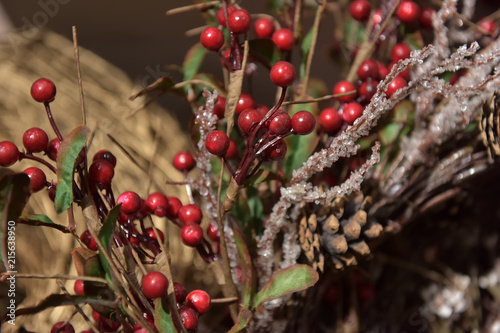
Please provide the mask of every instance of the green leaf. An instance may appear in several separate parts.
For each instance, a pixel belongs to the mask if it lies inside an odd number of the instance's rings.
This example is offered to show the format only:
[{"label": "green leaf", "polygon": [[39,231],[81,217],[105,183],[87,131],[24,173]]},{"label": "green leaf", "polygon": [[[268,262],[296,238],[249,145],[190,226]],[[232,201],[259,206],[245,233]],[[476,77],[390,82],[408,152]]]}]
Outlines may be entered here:
[{"label": "green leaf", "polygon": [[397,138],[399,134],[401,125],[397,123],[392,122],[384,126],[379,133],[380,138],[383,144],[386,145],[393,143]]},{"label": "green leaf", "polygon": [[422,49],[425,45],[422,35],[420,31],[417,31],[413,33],[406,34],[405,38],[406,44],[410,46],[412,50],[417,50]]},{"label": "green leaf", "polygon": [[[288,146],[284,164],[284,171],[285,175],[290,176],[294,170],[302,166],[302,164],[306,161],[313,151],[316,137],[315,130],[313,132],[307,135],[291,135],[286,139]],[[314,102],[309,104],[297,105],[293,105],[289,113],[292,117],[296,112],[304,110],[315,114],[317,114],[316,110],[317,106]]]},{"label": "green leaf", "polygon": [[244,307],[240,311],[237,318],[236,322],[232,328],[227,332],[230,333],[236,333],[241,331],[248,326],[249,323],[252,317],[252,314],[250,310]]},{"label": "green leaf", "polygon": [[160,333],[178,333],[173,322],[169,307],[165,300],[159,299],[155,299],[155,325],[157,329]]},{"label": "green leaf", "polygon": [[[121,203],[111,209],[99,232],[99,239],[103,246],[105,251],[110,255],[111,242],[114,233],[116,222],[120,211]],[[111,278],[112,274],[111,267],[111,262],[110,264],[101,250],[99,256],[102,265],[106,273],[106,278],[109,282],[113,283]]]},{"label": "green leaf", "polygon": [[276,13],[283,13],[284,11],[285,0],[269,0],[268,3],[268,8],[272,11]]},{"label": "green leaf", "polygon": [[72,259],[76,269],[78,276],[104,277],[105,273],[103,270],[99,257],[97,253],[91,250],[84,247],[78,247],[71,250]]},{"label": "green leaf", "polygon": [[[108,307],[112,308],[116,308],[116,301],[109,301],[103,300],[101,296],[85,296],[62,294],[52,294],[47,297],[35,306],[17,309],[15,313],[16,317],[24,315],[33,315],[50,308],[61,306],[84,304],[96,305]],[[8,320],[7,313],[1,319],[2,323]]]},{"label": "green leaf", "polygon": [[188,51],[184,59],[182,70],[184,75],[183,81],[187,81],[190,80],[197,74],[202,62],[204,58],[207,53],[207,49],[204,48],[201,43],[197,43]]},{"label": "green leaf", "polygon": [[265,285],[257,294],[254,299],[253,309],[257,308],[261,303],[269,300],[274,299],[299,291],[304,290],[314,285],[318,281],[319,276],[316,270],[307,265],[296,264],[287,268],[279,270],[272,275],[270,279]]},{"label": "green leaf", "polygon": [[261,38],[257,39],[249,40],[249,54],[251,57],[265,66],[270,70],[271,66],[282,59],[282,54],[275,44],[271,39],[267,38]]},{"label": "green leaf", "polygon": [[265,216],[264,212],[264,208],[261,199],[257,190],[252,187],[248,187],[239,197],[231,212],[239,222],[243,226],[245,227],[245,231],[253,230],[260,234],[262,229],[262,224]]},{"label": "green leaf", "polygon": [[26,216],[21,218],[18,222],[22,224],[30,225],[35,226],[43,226],[53,228],[61,231],[65,233],[70,233],[69,229],[66,227],[55,223],[47,216],[43,214],[38,214],[36,215]]},{"label": "green leaf", "polygon": [[73,202],[73,183],[74,165],[80,153],[84,146],[90,131],[87,127],[80,125],[73,130],[61,143],[57,156],[57,180],[58,178],[55,200],[55,208],[57,213],[59,214],[67,210]]},{"label": "green leaf", "polygon": [[249,252],[248,248],[243,236],[237,228],[233,228],[235,244],[238,251],[239,261],[242,271],[242,277],[243,281],[242,285],[243,289],[243,296],[242,303],[245,308],[249,307],[250,305],[251,298],[254,292],[253,287],[253,274],[252,259]]},{"label": "green leaf", "polygon": [[245,184],[246,187],[252,187],[259,184],[263,182],[267,182],[275,180],[283,181],[283,178],[278,175],[275,170],[269,169],[262,167],[261,168],[250,180],[248,180]]},{"label": "green leaf", "polygon": [[301,53],[300,74],[301,79],[305,76],[305,72],[308,55],[310,51],[311,47],[311,45],[314,35],[314,26],[313,26],[304,38],[301,45]]}]

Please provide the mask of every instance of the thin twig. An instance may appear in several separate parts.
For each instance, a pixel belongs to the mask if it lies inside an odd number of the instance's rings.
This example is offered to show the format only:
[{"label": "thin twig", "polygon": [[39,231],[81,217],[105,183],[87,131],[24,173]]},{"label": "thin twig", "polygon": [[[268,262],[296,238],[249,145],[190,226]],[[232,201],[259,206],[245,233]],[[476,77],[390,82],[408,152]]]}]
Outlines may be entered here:
[{"label": "thin twig", "polygon": [[196,4],[180,7],[169,10],[166,13],[166,15],[173,15],[186,12],[193,10],[200,10],[215,6],[219,4],[221,2],[218,0],[214,1]]},{"label": "thin twig", "polygon": [[76,64],[78,80],[78,84],[80,97],[80,101],[82,116],[82,123],[85,127],[86,125],[86,114],[84,96],[82,80],[81,73],[80,59],[79,52],[79,46],[77,38],[77,33],[76,26],[73,26],[72,29],[73,38],[74,46],[74,52]]}]

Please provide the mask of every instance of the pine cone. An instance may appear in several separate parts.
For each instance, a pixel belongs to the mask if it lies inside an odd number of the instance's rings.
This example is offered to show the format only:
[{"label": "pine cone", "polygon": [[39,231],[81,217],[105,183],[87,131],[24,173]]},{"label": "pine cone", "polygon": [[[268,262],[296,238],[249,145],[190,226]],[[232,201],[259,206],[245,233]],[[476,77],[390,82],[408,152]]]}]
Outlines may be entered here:
[{"label": "pine cone", "polygon": [[357,264],[357,258],[366,256],[371,253],[366,241],[379,236],[384,229],[380,224],[373,222],[367,222],[367,215],[366,210],[371,203],[371,198],[359,192],[346,197],[337,198],[330,206],[316,207],[313,212],[303,214],[299,228],[299,242],[309,263],[318,270],[323,271],[325,258],[330,259],[337,269]]}]

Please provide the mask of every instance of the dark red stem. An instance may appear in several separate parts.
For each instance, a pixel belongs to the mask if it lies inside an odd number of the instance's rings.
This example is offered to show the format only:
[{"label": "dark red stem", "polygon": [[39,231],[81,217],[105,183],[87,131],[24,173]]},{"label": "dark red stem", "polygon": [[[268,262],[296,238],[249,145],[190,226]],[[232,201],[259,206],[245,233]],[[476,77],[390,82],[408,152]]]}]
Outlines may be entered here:
[{"label": "dark red stem", "polygon": [[44,103],[45,109],[50,123],[58,139],[62,142],[63,140],[63,138],[54,120],[51,112],[50,105],[49,103]]}]

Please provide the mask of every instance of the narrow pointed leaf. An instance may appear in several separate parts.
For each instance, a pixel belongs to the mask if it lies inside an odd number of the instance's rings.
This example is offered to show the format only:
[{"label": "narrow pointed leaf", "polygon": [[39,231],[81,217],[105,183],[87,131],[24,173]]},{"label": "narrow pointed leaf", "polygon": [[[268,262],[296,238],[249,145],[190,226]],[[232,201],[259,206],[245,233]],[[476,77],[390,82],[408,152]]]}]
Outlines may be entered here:
[{"label": "narrow pointed leaf", "polygon": [[304,290],[314,285],[318,281],[319,276],[316,270],[307,265],[296,264],[287,268],[279,270],[272,275],[270,280],[265,285],[255,296],[253,308],[258,307],[262,302],[277,298],[299,291]]},{"label": "narrow pointed leaf", "polygon": [[228,332],[229,333],[234,333],[239,332],[246,328],[248,325],[252,317],[252,314],[250,310],[246,308],[242,308],[239,313],[235,324]]},{"label": "narrow pointed leaf", "polygon": [[155,325],[157,329],[160,333],[177,333],[172,317],[169,307],[165,300],[157,299],[155,301]]},{"label": "narrow pointed leaf", "polygon": [[61,231],[65,233],[70,233],[69,229],[67,227],[54,223],[47,215],[41,214],[36,214],[38,215],[33,215],[29,216],[21,217],[19,221],[18,222],[22,224],[37,226],[43,226],[53,228]]},{"label": "narrow pointed leaf", "polygon": [[57,180],[58,178],[55,200],[55,204],[56,212],[59,214],[67,210],[73,202],[73,178],[75,162],[84,146],[90,131],[87,127],[80,125],[73,130],[61,143],[58,153],[57,160]]},{"label": "narrow pointed leaf", "polygon": [[240,260],[240,264],[242,271],[242,277],[243,281],[242,285],[243,289],[243,293],[242,302],[244,307],[249,307],[252,295],[254,291],[253,288],[253,273],[252,260],[246,243],[242,235],[237,228],[233,228],[235,243],[238,251],[238,255]]},{"label": "narrow pointed leaf", "polygon": [[184,59],[182,70],[184,75],[183,80],[186,81],[190,80],[197,74],[200,67],[206,54],[207,54],[207,49],[204,48],[201,43],[197,43],[188,51]]},{"label": "narrow pointed leaf", "polygon": [[[111,209],[99,232],[99,238],[103,246],[105,251],[110,255],[111,242],[114,232],[116,223],[120,210],[121,204],[120,204]],[[99,255],[101,263],[106,273],[106,279],[112,283],[111,275],[112,277],[111,267],[111,263],[109,263],[104,254],[100,250]]]}]

